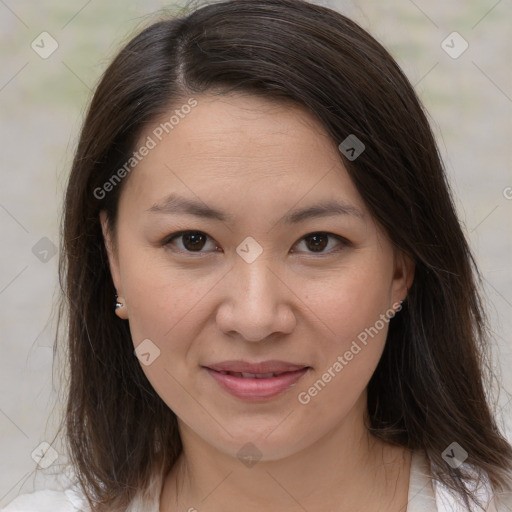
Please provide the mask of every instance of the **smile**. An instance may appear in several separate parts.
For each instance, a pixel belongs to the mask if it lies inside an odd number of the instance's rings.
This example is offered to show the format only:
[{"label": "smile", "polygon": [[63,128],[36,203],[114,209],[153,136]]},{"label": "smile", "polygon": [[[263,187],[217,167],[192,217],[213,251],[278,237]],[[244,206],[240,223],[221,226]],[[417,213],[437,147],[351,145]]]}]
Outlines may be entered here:
[{"label": "smile", "polygon": [[252,373],[246,372],[238,372],[222,370],[216,370],[209,368],[204,368],[219,386],[224,391],[237,398],[249,401],[259,401],[271,399],[283,393],[298,382],[308,371],[310,367],[303,367],[296,370],[280,372]]}]

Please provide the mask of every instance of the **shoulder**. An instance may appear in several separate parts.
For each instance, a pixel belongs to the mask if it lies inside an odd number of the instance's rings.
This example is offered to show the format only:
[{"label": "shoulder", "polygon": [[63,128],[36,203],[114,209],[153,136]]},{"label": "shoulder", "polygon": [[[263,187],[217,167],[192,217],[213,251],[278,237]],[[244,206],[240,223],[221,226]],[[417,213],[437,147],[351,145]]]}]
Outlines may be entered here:
[{"label": "shoulder", "polygon": [[[479,472],[472,466],[464,464],[465,468],[470,476],[467,482],[467,487],[473,493],[475,497],[483,506],[487,512],[497,512],[497,506],[495,502],[493,489],[487,474],[483,471]],[[434,480],[433,484],[436,496],[436,502],[439,512],[465,512],[467,509],[462,498],[438,480]]]},{"label": "shoulder", "polygon": [[61,491],[49,490],[41,490],[29,493],[19,495],[4,508],[0,509],[0,512],[91,512],[88,504],[77,488],[70,488]]},{"label": "shoulder", "polygon": [[[91,512],[91,508],[83,490],[70,469],[70,474],[61,475],[63,479],[59,479],[57,485],[58,490],[44,489],[28,493],[20,494],[3,508],[0,508],[0,512]],[[140,511],[151,512],[159,512],[159,499],[163,476],[161,472],[156,471],[151,479],[150,488],[145,491],[139,491],[126,510],[128,512],[136,512]]]},{"label": "shoulder", "polygon": [[[409,507],[406,511],[417,512],[468,512],[468,510],[461,496],[443,483],[435,474],[439,474],[439,468],[435,468],[435,462],[428,456],[426,451],[419,449],[414,451],[411,467],[411,473],[409,489]],[[492,485],[485,471],[467,463],[462,463],[461,470],[465,484],[468,489],[481,504],[486,512],[502,512],[504,507],[499,507]],[[512,508],[506,510],[512,511]]]}]

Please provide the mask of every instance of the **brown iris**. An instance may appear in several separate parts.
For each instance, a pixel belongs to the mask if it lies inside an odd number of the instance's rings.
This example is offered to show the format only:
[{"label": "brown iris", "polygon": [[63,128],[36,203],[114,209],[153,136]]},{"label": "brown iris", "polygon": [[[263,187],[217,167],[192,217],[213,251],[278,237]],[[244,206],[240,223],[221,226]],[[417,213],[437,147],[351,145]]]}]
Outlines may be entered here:
[{"label": "brown iris", "polygon": [[182,235],[184,247],[188,250],[194,251],[198,251],[203,248],[206,241],[206,235],[199,233],[189,233]]},{"label": "brown iris", "polygon": [[323,233],[317,233],[319,234],[310,235],[304,238],[309,249],[310,249],[314,252],[319,252],[323,251],[328,244],[328,235]]}]

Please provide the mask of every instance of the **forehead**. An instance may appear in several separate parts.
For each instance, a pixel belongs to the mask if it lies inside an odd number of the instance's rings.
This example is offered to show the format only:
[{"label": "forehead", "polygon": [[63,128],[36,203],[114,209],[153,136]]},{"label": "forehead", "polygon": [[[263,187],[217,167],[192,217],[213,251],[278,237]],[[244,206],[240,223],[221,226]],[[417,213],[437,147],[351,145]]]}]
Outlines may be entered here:
[{"label": "forehead", "polygon": [[[255,96],[230,94],[222,96],[202,95],[193,98],[198,103],[191,109],[180,110],[179,104],[146,128],[140,137],[137,148],[150,139],[154,146],[135,168],[128,180],[126,194],[133,200],[144,203],[147,209],[170,193],[177,192],[198,199],[208,198],[217,203],[228,202],[232,204],[236,198],[259,198],[260,204],[288,196],[293,203],[308,195],[315,197],[322,194],[322,199],[336,199],[339,195],[362,207],[362,202],[343,165],[337,145],[328,135],[319,121],[305,109],[291,102],[279,103]],[[248,203],[241,200],[242,207]],[[174,113],[173,123],[169,122]]]}]

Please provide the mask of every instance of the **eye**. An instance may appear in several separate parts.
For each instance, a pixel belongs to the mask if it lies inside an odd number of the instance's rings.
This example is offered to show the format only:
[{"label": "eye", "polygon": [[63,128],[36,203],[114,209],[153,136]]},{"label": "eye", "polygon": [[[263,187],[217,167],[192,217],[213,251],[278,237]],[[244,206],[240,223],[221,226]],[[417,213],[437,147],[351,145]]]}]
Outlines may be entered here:
[{"label": "eye", "polygon": [[[297,245],[304,243],[309,252],[316,253],[324,254],[329,253],[336,252],[342,249],[349,244],[348,240],[347,240],[340,236],[329,233],[321,232],[317,232],[306,235],[302,238]],[[325,248],[329,246],[329,239],[336,240],[341,247],[337,249],[325,251]],[[294,250],[291,252],[295,252]]]},{"label": "eye", "polygon": [[[212,242],[211,250],[216,251],[218,248],[210,237],[204,233],[199,231],[182,231],[171,235],[162,242],[163,246],[178,245],[178,251],[192,253],[199,253],[208,252],[203,250],[207,244],[208,239]],[[331,233],[317,232],[305,236],[295,245],[297,246],[304,242],[308,252],[320,254],[324,254],[338,251],[349,245],[349,241],[340,236]],[[329,239],[337,241],[339,249],[324,250],[329,246]],[[298,251],[291,249],[293,253]],[[177,244],[178,240],[182,243]]]},{"label": "eye", "polygon": [[[207,251],[202,251],[206,244],[206,241],[211,238],[204,233],[199,231],[185,231],[176,233],[165,239],[163,243],[164,246],[174,245],[175,240],[181,239],[181,244],[180,250],[187,252],[196,252],[198,253]],[[214,245],[214,251],[216,248],[215,243]]]}]

